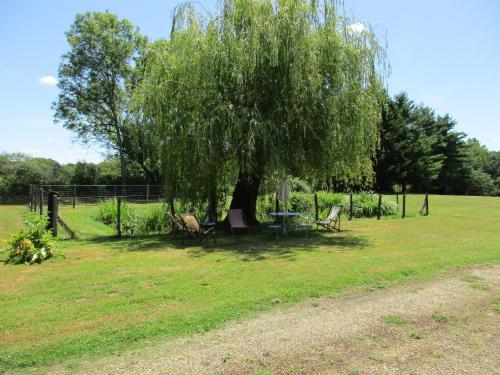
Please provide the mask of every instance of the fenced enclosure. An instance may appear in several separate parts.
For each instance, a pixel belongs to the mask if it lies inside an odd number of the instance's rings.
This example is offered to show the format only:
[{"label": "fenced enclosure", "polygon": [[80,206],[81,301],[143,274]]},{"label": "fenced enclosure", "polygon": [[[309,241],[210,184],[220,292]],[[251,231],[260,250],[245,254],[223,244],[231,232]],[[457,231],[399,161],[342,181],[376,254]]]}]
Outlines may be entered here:
[{"label": "fenced enclosure", "polygon": [[[71,238],[80,237],[94,237],[118,235],[144,235],[169,232],[172,226],[166,213],[172,210],[172,205],[167,204],[164,199],[164,186],[158,185],[31,185],[30,190],[29,208],[41,215],[48,215],[53,233],[57,235],[57,223]],[[345,219],[351,220],[366,217],[373,217],[379,220],[383,217],[398,218],[429,214],[429,198],[427,194],[422,195],[363,193],[335,193],[320,191],[315,193],[291,192],[290,198],[286,203],[286,209],[300,213],[298,221],[310,223],[325,217],[332,204],[342,206],[342,213]],[[223,221],[232,200],[231,192],[219,192],[216,212],[209,212],[209,201],[193,203],[188,199],[180,197],[173,199],[173,211],[178,214],[192,212],[202,221]],[[257,200],[257,218],[262,224],[271,220],[270,213],[285,210],[285,202],[279,201],[275,193],[261,194]]]}]

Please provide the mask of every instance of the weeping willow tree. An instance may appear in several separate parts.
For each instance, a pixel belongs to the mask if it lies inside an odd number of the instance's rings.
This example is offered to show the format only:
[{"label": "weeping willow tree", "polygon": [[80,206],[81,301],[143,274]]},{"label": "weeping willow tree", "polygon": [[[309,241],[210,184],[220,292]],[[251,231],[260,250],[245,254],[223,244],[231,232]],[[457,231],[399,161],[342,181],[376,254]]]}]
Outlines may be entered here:
[{"label": "weeping willow tree", "polygon": [[154,124],[161,143],[162,172],[169,198],[180,195],[195,200],[214,200],[219,187],[232,183],[234,189],[231,208],[243,208],[249,222],[255,222],[256,201],[262,179],[273,173],[329,179],[359,184],[372,178],[372,160],[378,144],[378,129],[385,72],[385,53],[370,27],[352,27],[354,20],[340,14],[336,0],[222,0],[215,16],[202,16],[189,3],[178,6],[174,13],[171,39],[159,42],[149,59],[142,84],[136,95],[136,104],[145,120]]}]

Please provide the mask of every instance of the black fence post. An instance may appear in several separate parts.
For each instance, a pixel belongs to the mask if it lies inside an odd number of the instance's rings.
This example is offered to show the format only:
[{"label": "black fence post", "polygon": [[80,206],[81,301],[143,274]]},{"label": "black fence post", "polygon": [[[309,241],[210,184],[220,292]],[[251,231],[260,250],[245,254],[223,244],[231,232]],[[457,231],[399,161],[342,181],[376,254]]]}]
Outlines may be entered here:
[{"label": "black fence post", "polygon": [[383,194],[379,194],[378,196],[377,213],[377,220],[380,220],[381,214],[382,195]]},{"label": "black fence post", "polygon": [[121,198],[118,198],[117,201],[117,234],[118,238],[121,238],[122,233],[121,226]]},{"label": "black fence post", "polygon": [[74,209],[76,205],[76,184],[74,184],[73,187],[73,198],[72,205]]},{"label": "black fence post", "polygon": [[396,197],[397,209],[399,212],[399,193],[396,193]]},{"label": "black fence post", "polygon": [[406,193],[403,193],[402,198],[403,196],[402,212],[402,218],[405,218],[406,212]]},{"label": "black fence post", "polygon": [[353,216],[353,195],[351,192],[349,195],[349,220],[352,220]]},{"label": "black fence post", "polygon": [[41,217],[43,214],[43,188],[40,188],[39,193],[39,213]]},{"label": "black fence post", "polygon": [[150,191],[149,184],[147,184],[146,187],[146,204],[150,203],[149,202],[149,195]]},{"label": "black fence post", "polygon": [[315,220],[318,221],[319,219],[319,206],[317,193],[314,193],[314,197],[315,211]]},{"label": "black fence post", "polygon": [[58,194],[52,191],[48,193],[48,210],[47,208],[49,222],[48,220],[48,229],[51,230],[52,234],[53,237],[57,237],[57,229],[58,207]]}]

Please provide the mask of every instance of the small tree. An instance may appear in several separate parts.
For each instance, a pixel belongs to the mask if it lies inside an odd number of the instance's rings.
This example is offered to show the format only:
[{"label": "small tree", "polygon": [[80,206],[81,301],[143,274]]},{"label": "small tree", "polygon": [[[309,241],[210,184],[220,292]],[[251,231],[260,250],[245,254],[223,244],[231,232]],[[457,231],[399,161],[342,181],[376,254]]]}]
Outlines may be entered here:
[{"label": "small tree", "polygon": [[96,141],[119,155],[120,161],[122,183],[126,183],[126,146],[129,91],[128,89],[134,76],[135,62],[147,44],[147,39],[127,20],[120,20],[116,15],[106,12],[95,12],[76,15],[75,21],[66,35],[71,50],[63,56],[59,71],[59,96],[53,107],[55,111],[55,122],[62,122],[64,127],[75,132],[83,142]]}]

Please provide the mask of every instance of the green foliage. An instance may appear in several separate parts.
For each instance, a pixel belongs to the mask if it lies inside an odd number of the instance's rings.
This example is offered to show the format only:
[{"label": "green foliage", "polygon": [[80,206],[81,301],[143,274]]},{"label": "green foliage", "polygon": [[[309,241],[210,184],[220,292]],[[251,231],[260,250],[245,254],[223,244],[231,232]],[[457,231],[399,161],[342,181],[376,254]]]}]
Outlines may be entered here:
[{"label": "green foliage", "polygon": [[160,204],[152,204],[146,211],[139,221],[138,232],[140,234],[161,233],[165,233],[171,228],[170,220],[167,215],[167,206]]},{"label": "green foliage", "polygon": [[497,187],[492,177],[488,174],[480,170],[472,170],[470,178],[470,185],[468,191],[469,194],[476,195],[497,195]]},{"label": "green foliage", "polygon": [[[366,192],[353,195],[353,217],[357,218],[364,217],[373,217],[377,216],[378,199],[378,195]],[[397,211],[397,207],[395,203],[387,199],[382,199],[381,210],[381,216],[389,216],[395,214]]]},{"label": "green foliage", "polygon": [[[353,194],[353,217],[359,218],[364,217],[374,217],[377,215],[378,195],[370,193],[364,192],[363,193]],[[287,206],[288,210],[295,211],[313,216],[315,212],[314,194],[309,194],[298,192],[291,192]],[[344,207],[346,213],[349,206],[348,196],[342,194],[323,191],[317,192],[320,217],[326,215],[331,206],[335,205]],[[259,197],[257,208],[258,213],[263,214],[275,211],[275,194],[270,194]],[[394,215],[397,211],[397,206],[392,200],[386,199],[382,199],[381,212],[381,216],[389,216]],[[283,202],[280,202],[279,210],[284,210]]]},{"label": "green foliage", "polygon": [[377,145],[384,70],[385,53],[370,28],[360,33],[351,32],[348,27],[353,21],[338,15],[335,0],[326,0],[321,3],[302,0],[288,0],[277,2],[270,0],[224,0],[214,17],[202,18],[191,5],[179,6],[174,16],[173,31],[170,40],[155,43],[146,64],[144,79],[135,94],[136,111],[155,127],[162,141],[162,169],[171,196],[178,194],[196,200],[206,199],[215,186],[225,186],[232,176],[240,176],[239,182],[250,176],[255,185],[264,175],[283,171],[292,176],[329,177],[333,176],[351,182],[372,178],[371,161]]},{"label": "green foliage", "polygon": [[323,191],[318,191],[317,194],[319,207],[322,209],[328,209],[332,206],[335,205],[340,206],[344,206],[347,204],[346,197],[341,194],[336,193],[332,193]]},{"label": "green foliage", "polygon": [[25,228],[13,234],[9,244],[7,251],[9,251],[8,257],[4,263],[18,264],[23,263],[28,264],[39,263],[55,255],[55,241],[50,230],[47,230],[47,219],[31,211],[25,216],[24,221]]},{"label": "green foliage", "polygon": [[59,96],[53,106],[55,110],[54,122],[61,122],[64,127],[74,132],[84,142],[95,141],[118,154],[121,162],[121,178],[126,179],[126,165],[127,147],[130,146],[127,127],[136,121],[129,116],[128,105],[131,90],[137,83],[138,72],[136,62],[147,45],[147,39],[127,20],[121,20],[114,14],[107,12],[88,12],[83,14],[78,14],[66,35],[71,50],[63,55],[59,70]]},{"label": "green foliage", "polygon": [[499,193],[499,187],[495,180],[500,176],[500,158],[495,152],[491,152],[476,139],[465,140],[466,134],[455,131],[456,121],[448,115],[438,117],[431,108],[422,105],[416,106],[408,97],[406,93],[401,93],[392,98],[387,98],[387,104],[383,109],[381,128],[381,147],[376,158],[376,184],[379,191],[390,191],[394,185],[409,186],[415,192],[432,192],[444,194],[463,194],[494,195]]},{"label": "green foliage", "polygon": [[[120,208],[120,220],[122,231],[123,233],[133,235],[139,227],[139,220],[138,215],[133,206],[123,201]],[[110,226],[116,227],[118,215],[118,205],[116,199],[108,199],[99,203],[96,216],[96,220]]]}]

